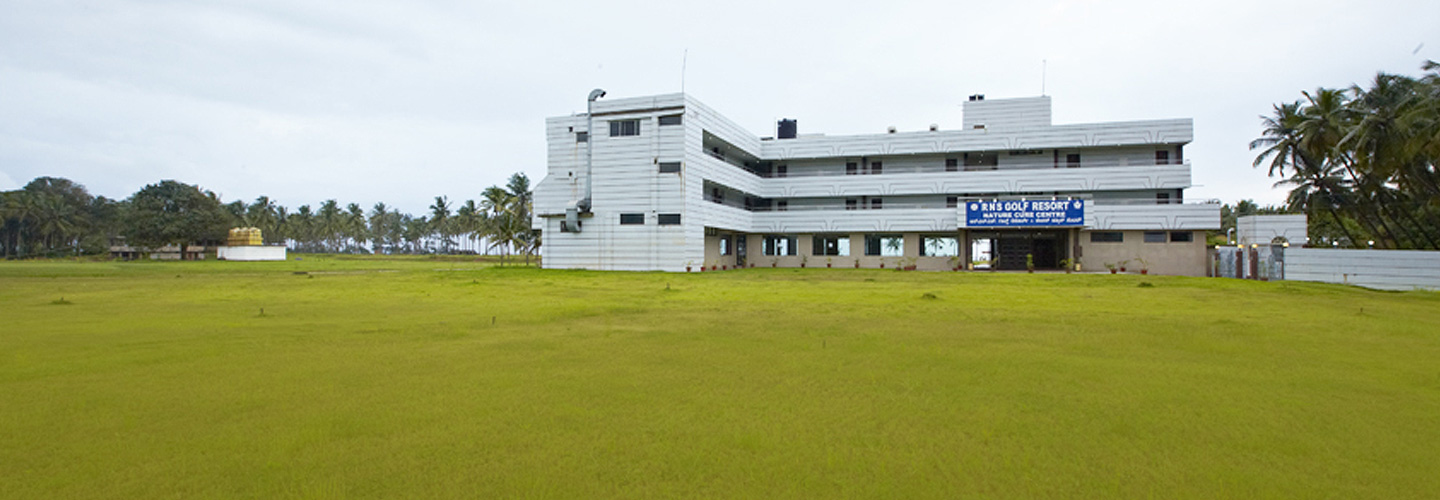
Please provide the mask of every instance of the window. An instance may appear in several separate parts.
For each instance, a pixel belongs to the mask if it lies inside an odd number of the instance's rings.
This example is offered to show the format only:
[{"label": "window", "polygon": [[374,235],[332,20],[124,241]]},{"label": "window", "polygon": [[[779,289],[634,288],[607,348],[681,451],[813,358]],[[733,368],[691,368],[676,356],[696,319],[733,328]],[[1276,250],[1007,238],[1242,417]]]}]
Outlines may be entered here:
[{"label": "window", "polygon": [[959,164],[959,160],[955,158],[946,158],[945,161],[945,172],[954,172],[958,171]]},{"label": "window", "polygon": [[1169,232],[1170,242],[1175,243],[1187,243],[1193,241],[1193,233],[1186,231]]},{"label": "window", "polygon": [[866,235],[865,246],[865,254],[871,256],[904,256],[904,250],[903,238],[899,235]]},{"label": "window", "polygon": [[846,175],[856,175],[858,172],[858,166],[856,162],[847,162],[846,165],[846,172],[845,170]]},{"label": "window", "polygon": [[640,122],[637,118],[630,120],[618,120],[609,122],[611,137],[636,136],[640,136],[639,126]]},{"label": "window", "polygon": [[1115,231],[1095,231],[1090,233],[1090,242],[1095,243],[1118,243],[1123,242],[1123,232]]},{"label": "window", "polygon": [[681,125],[683,122],[682,115],[678,114],[670,115],[660,116],[658,119],[658,124],[662,126]]},{"label": "window", "polygon": [[959,255],[959,248],[957,239],[955,237],[939,236],[924,236],[920,248],[920,255],[926,256],[950,257]]},{"label": "window", "polygon": [[784,200],[780,200],[776,202],[776,211],[788,211],[788,201]]},{"label": "window", "polygon": [[713,187],[711,194],[711,200],[715,203],[723,204],[724,200],[724,189],[717,187]]},{"label": "window", "polygon": [[644,213],[622,213],[620,216],[620,225],[644,225]]},{"label": "window", "polygon": [[845,210],[857,210],[857,199],[845,199]]},{"label": "window", "polygon": [[870,174],[875,175],[881,174],[883,169],[882,162],[878,161],[870,162]]},{"label": "window", "polygon": [[1165,243],[1167,240],[1167,234],[1162,231],[1145,231],[1144,236],[1144,243]]},{"label": "window", "polygon": [[576,132],[576,143],[585,143],[589,141],[588,132],[581,131],[583,132]]},{"label": "window", "polygon": [[947,196],[946,201],[946,208],[958,208],[958,196]]},{"label": "window", "polygon": [[875,210],[882,209],[883,202],[883,198],[872,198],[868,201],[870,201],[870,208]]},{"label": "window", "polygon": [[1066,154],[1066,160],[1067,168],[1079,168],[1081,165],[1080,154]]},{"label": "window", "polygon": [[658,169],[659,173],[679,173],[681,169],[681,162],[660,162],[658,165]]},{"label": "window", "polygon": [[763,241],[763,254],[769,256],[793,256],[797,254],[798,238],[789,236],[771,235],[766,235]]},{"label": "window", "polygon": [[727,236],[721,236],[718,241],[719,247],[719,251],[720,255],[725,256],[731,255],[730,236],[726,235]]},{"label": "window", "polygon": [[813,236],[812,254],[818,256],[846,256],[850,255],[849,242],[850,244],[848,235],[828,235],[818,236]]},{"label": "window", "polygon": [[1156,204],[1170,204],[1170,193],[1156,193]]},{"label": "window", "polygon": [[1157,165],[1162,165],[1169,164],[1169,151],[1165,150],[1157,150],[1155,153],[1155,161]]},{"label": "window", "polygon": [[998,168],[998,154],[992,153],[977,152],[975,153],[964,153],[965,171],[988,170],[994,170]]},{"label": "window", "polygon": [[681,225],[681,214],[658,214],[658,225]]}]

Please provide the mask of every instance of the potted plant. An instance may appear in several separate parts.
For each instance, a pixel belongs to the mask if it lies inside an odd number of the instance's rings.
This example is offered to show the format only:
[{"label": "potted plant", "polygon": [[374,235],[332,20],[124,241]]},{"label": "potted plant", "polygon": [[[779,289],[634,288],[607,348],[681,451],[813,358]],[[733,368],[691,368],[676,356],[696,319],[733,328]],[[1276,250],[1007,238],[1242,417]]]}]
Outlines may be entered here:
[{"label": "potted plant", "polygon": [[687,261],[686,264],[686,271],[687,273],[692,272],[693,260],[691,261]]},{"label": "potted plant", "polygon": [[854,266],[857,270],[860,266],[860,262],[858,256],[854,261]]},{"label": "potted plant", "polygon": [[885,267],[885,260],[883,257],[879,259],[879,268],[884,269]]},{"label": "potted plant", "polygon": [[1143,258],[1137,257],[1135,260],[1139,263],[1141,267],[1140,271],[1142,275],[1148,275],[1148,261]]},{"label": "potted plant", "polygon": [[1112,263],[1108,262],[1103,265],[1110,271],[1111,274],[1116,274],[1117,270],[1117,267],[1115,263]]},{"label": "potted plant", "polygon": [[[726,264],[722,264],[721,266],[721,270],[728,270],[728,263]],[[723,260],[722,262],[724,262]]]},{"label": "potted plant", "polygon": [[1028,273],[1034,273],[1034,263],[1033,254],[1026,254],[1026,267]]},{"label": "potted plant", "polygon": [[778,267],[778,258],[772,258],[772,268]]},{"label": "potted plant", "polygon": [[832,268],[832,258],[827,256],[826,261],[827,268]]},{"label": "potted plant", "polygon": [[1071,274],[1073,270],[1072,267],[1072,259],[1062,259],[1060,263],[1064,269],[1067,274]]},{"label": "potted plant", "polygon": [[802,256],[800,268],[801,267],[803,268],[807,267],[808,259],[808,255],[801,254],[801,258]]},{"label": "potted plant", "polygon": [[904,270],[911,271],[915,271],[917,268],[916,262],[917,264],[918,258],[916,257],[908,257],[904,259],[905,263]]},{"label": "potted plant", "polygon": [[960,271],[961,269],[959,262],[959,256],[952,256],[948,261],[948,262],[953,271]]},{"label": "potted plant", "polygon": [[1119,271],[1123,273],[1127,271],[1127,267],[1126,267],[1129,261],[1127,260],[1123,260],[1118,263]]}]

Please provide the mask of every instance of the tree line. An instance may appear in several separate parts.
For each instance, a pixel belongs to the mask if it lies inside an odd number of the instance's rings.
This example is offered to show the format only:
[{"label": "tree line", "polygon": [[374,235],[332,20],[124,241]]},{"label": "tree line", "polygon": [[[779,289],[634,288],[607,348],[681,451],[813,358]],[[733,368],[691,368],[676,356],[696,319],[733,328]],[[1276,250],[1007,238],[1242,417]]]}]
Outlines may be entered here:
[{"label": "tree line", "polygon": [[516,172],[504,186],[490,186],[481,192],[480,201],[469,200],[457,205],[445,196],[437,196],[425,214],[411,215],[377,202],[368,212],[356,203],[343,204],[331,198],[315,206],[302,205],[292,210],[262,195],[249,203],[242,201],[223,202],[216,194],[200,187],[169,180],[146,186],[122,201],[89,194],[84,186],[64,178],[38,177],[19,190],[0,192],[0,256],[7,258],[105,254],[111,245],[125,244],[148,247],[223,244],[231,227],[259,227],[266,244],[282,244],[297,252],[411,254],[498,253],[503,260],[511,255],[523,256],[528,263],[539,243],[538,235],[531,230],[532,192],[528,176]]},{"label": "tree line", "polygon": [[1265,132],[1249,146],[1260,151],[1253,166],[1268,165],[1270,176],[1284,178],[1275,185],[1291,187],[1287,200],[1287,208],[1308,214],[1312,243],[1335,246],[1413,249],[1440,249],[1440,117],[1440,64],[1427,60],[1420,78],[1379,72],[1367,88],[1356,85],[1343,89],[1320,88],[1302,93],[1302,100],[1274,105],[1273,114],[1261,117]]}]

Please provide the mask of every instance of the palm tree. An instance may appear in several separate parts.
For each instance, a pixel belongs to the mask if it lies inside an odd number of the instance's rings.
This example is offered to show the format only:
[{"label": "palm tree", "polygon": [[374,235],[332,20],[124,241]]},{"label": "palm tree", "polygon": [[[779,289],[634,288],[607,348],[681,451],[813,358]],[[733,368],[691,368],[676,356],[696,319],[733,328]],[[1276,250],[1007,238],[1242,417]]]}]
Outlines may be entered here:
[{"label": "palm tree", "polygon": [[430,206],[431,214],[430,223],[431,229],[440,239],[442,252],[449,252],[451,228],[451,211],[450,204],[447,197],[438,195],[435,199],[435,203]]},{"label": "palm tree", "polygon": [[36,197],[34,216],[34,229],[42,239],[45,249],[50,250],[62,245],[68,245],[77,240],[71,237],[79,232],[78,215],[75,209],[59,196],[43,193]]},{"label": "palm tree", "polygon": [[11,243],[6,246],[6,258],[12,253],[17,256],[26,256],[29,249],[25,247],[26,242],[25,238],[32,220],[32,216],[35,210],[34,196],[29,191],[17,190],[4,193],[0,193],[4,197],[0,201],[0,219],[3,219],[5,231],[9,234]]},{"label": "palm tree", "polygon": [[[1341,199],[1334,194],[1337,189],[1344,189],[1343,182],[1311,151],[1302,142],[1301,126],[1306,118],[1301,112],[1302,104],[1298,102],[1274,105],[1274,115],[1262,116],[1263,136],[1250,142],[1249,149],[1264,149],[1254,160],[1253,166],[1257,167],[1269,161],[1269,176],[1285,176],[1288,170],[1290,175],[1275,185],[1287,184],[1295,186],[1289,200],[1291,208],[1309,212],[1313,209],[1324,208],[1336,220],[1342,220],[1336,210],[1336,202]],[[1345,230],[1345,236],[1352,242],[1361,241]],[[1317,207],[1315,201],[1323,202],[1323,206]]]},{"label": "palm tree", "polygon": [[533,194],[528,177],[523,173],[516,173],[511,176],[507,184],[508,191],[511,197],[511,207],[510,211],[513,218],[510,239],[517,245],[517,249],[524,251],[526,259],[526,266],[530,264],[530,258],[539,240],[531,228]]},{"label": "palm tree", "polygon": [[256,198],[254,202],[247,207],[245,215],[245,225],[255,227],[261,230],[262,237],[269,242],[277,241],[279,235],[275,234],[278,216],[276,204],[266,196],[261,196]]},{"label": "palm tree", "polygon": [[498,248],[502,251],[502,265],[504,256],[504,251],[508,242],[504,234],[509,228],[509,208],[512,197],[510,193],[497,186],[492,186],[485,189],[482,193],[481,207],[486,216],[487,222],[484,233],[489,243],[487,250]]},{"label": "palm tree", "polygon": [[466,238],[471,244],[467,251],[473,251],[478,234],[482,227],[483,219],[481,210],[474,200],[465,200],[467,201],[456,210],[456,234],[464,234]]},{"label": "palm tree", "polygon": [[314,225],[315,227],[314,215],[309,205],[301,205],[297,210],[290,218],[290,231],[294,236],[297,243],[296,248],[297,251],[314,251],[315,237]]},{"label": "palm tree", "polygon": [[349,203],[347,207],[344,219],[345,234],[349,242],[348,251],[353,252],[359,252],[363,247],[364,242],[368,240],[366,220],[363,209],[356,203]]},{"label": "palm tree", "polygon": [[378,254],[382,252],[389,253],[389,245],[393,242],[391,234],[388,230],[387,218],[389,217],[389,208],[382,202],[378,202],[373,206],[372,211],[369,217],[369,229],[371,237],[372,247],[372,251]]},{"label": "palm tree", "polygon": [[324,248],[326,252],[334,252],[338,246],[338,240],[343,228],[342,214],[337,201],[332,198],[323,202],[317,214],[317,227],[319,236],[324,242]]}]

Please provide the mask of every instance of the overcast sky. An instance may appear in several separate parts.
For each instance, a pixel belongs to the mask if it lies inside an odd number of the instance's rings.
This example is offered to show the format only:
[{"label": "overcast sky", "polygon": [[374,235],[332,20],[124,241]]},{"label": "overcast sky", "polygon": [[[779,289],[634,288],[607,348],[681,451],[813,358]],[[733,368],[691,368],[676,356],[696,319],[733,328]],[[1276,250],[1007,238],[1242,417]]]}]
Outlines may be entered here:
[{"label": "overcast sky", "polygon": [[1186,198],[1280,202],[1284,195],[1256,168],[1246,144],[1260,133],[1258,116],[1309,88],[1367,82],[1379,71],[1416,75],[1424,59],[1440,60],[1440,1],[1267,1],[879,2],[407,2],[268,0],[221,2],[0,0],[0,191],[17,188],[36,176],[62,176],[83,183],[95,194],[121,198],[162,179],[175,179],[218,192],[227,201],[268,195],[290,208],[334,198],[369,208],[377,200],[419,213],[439,194],[460,202],[520,171],[538,181],[545,173],[543,118],[581,111],[590,88],[604,87],[612,98],[675,92],[684,89],[758,135],[771,135],[775,118],[798,118],[801,133],[848,134],[961,126],[961,103],[974,92],[993,98],[1035,96],[1043,90],[1053,98],[1055,123],[1190,117],[1195,121],[1195,141],[1185,149],[1196,182]]}]

